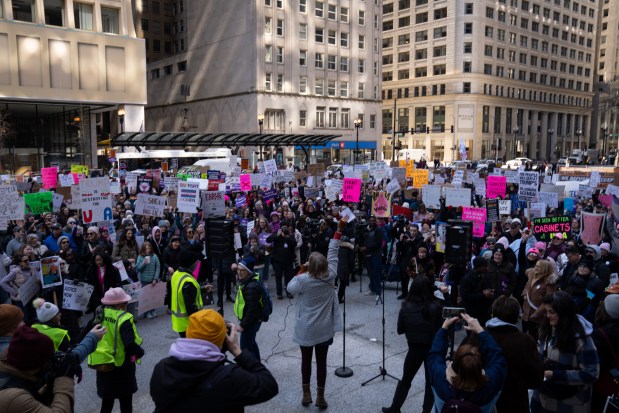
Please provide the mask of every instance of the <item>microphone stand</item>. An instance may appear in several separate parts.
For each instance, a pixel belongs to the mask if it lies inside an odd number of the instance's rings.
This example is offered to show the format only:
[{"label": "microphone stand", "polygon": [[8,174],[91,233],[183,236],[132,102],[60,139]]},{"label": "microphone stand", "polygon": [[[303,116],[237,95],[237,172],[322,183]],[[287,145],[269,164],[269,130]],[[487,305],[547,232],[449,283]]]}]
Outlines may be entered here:
[{"label": "microphone stand", "polygon": [[380,377],[385,381],[385,375],[397,381],[401,380],[392,375],[387,373],[385,366],[385,298],[385,274],[382,274],[382,298],[380,299],[382,302],[382,367],[379,367],[379,374],[369,379],[360,385],[363,386]]},{"label": "microphone stand", "polygon": [[344,289],[343,313],[343,361],[342,366],[337,368],[335,371],[335,375],[339,377],[346,378],[353,376],[353,370],[345,365],[345,354],[346,344],[345,340],[346,334],[346,295]]}]

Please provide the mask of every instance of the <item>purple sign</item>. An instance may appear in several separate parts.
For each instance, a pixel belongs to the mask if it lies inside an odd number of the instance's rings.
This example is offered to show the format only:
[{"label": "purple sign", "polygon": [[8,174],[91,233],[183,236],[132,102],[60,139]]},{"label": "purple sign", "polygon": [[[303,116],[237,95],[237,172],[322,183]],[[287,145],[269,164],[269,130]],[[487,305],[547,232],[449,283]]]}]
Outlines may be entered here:
[{"label": "purple sign", "polygon": [[263,199],[266,200],[275,199],[277,196],[277,190],[275,189],[270,189],[266,191],[264,191],[263,195]]},{"label": "purple sign", "polygon": [[245,205],[246,201],[246,196],[240,196],[235,199],[235,206],[238,207],[242,207]]},{"label": "purple sign", "polygon": [[218,180],[220,175],[220,171],[214,170],[208,170],[207,173],[207,179],[212,180]]},{"label": "purple sign", "polygon": [[260,244],[263,245],[267,246],[272,244],[266,242],[266,239],[272,234],[264,232],[263,232],[259,234],[258,235],[258,239]]}]

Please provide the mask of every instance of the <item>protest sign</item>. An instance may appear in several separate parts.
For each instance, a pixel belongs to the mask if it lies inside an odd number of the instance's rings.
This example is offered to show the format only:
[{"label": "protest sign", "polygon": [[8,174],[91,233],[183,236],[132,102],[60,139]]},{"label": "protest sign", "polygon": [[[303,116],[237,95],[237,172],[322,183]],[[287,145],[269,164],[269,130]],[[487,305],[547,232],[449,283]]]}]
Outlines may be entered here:
[{"label": "protest sign", "polygon": [[218,191],[206,191],[202,193],[202,212],[204,217],[221,216],[225,216],[225,201],[224,197],[225,193]]},{"label": "protest sign", "polygon": [[[536,218],[545,217],[546,215],[546,210],[547,204],[543,202],[532,202],[533,203],[530,203],[529,218]],[[525,208],[526,212],[527,208]]]},{"label": "protest sign", "polygon": [[164,186],[167,191],[168,189],[168,192],[172,191],[177,192],[178,190],[178,184],[180,180],[179,178],[170,176],[171,177],[164,177]]},{"label": "protest sign", "polygon": [[558,216],[556,217],[534,218],[533,220],[533,232],[537,240],[547,242],[551,240],[555,233],[561,233],[566,240],[571,229],[570,216]]},{"label": "protest sign", "polygon": [[486,202],[486,221],[491,223],[494,222],[500,221],[499,204],[499,200],[497,199],[487,199]]},{"label": "protest sign", "polygon": [[121,260],[113,263],[113,266],[117,268],[120,274],[121,280],[122,281],[130,280],[129,279],[129,278],[125,267],[122,260]]},{"label": "protest sign", "polygon": [[41,168],[41,175],[44,189],[48,189],[55,188],[57,185],[58,167],[48,167],[46,168]]},{"label": "protest sign", "polygon": [[[80,192],[79,185],[74,185],[70,187],[69,186],[70,191],[71,207],[71,209],[81,209],[81,197]],[[66,195],[65,197],[65,201],[67,199]]]},{"label": "protest sign", "polygon": [[141,215],[155,217],[161,217],[164,215],[164,211],[166,204],[166,198],[164,197],[140,193],[137,195],[137,199],[135,205],[135,215]]},{"label": "protest sign", "polygon": [[462,219],[468,221],[473,221],[473,237],[483,237],[486,219],[486,208],[463,207],[462,212]]},{"label": "protest sign", "polygon": [[118,181],[111,181],[110,184],[110,192],[113,194],[120,194],[121,192],[121,183]]},{"label": "protest sign", "polygon": [[277,173],[277,165],[275,160],[273,159],[268,159],[270,160],[265,160],[263,164],[264,166],[264,170],[265,174],[272,175],[276,173]]},{"label": "protest sign", "polygon": [[140,315],[163,306],[166,292],[166,282],[159,282],[154,284],[148,284],[141,288],[139,293],[138,310],[138,315]]},{"label": "protest sign", "polygon": [[513,170],[507,169],[506,171],[505,169],[505,174],[506,182],[509,183],[514,183],[518,184],[519,182],[519,171],[517,170]]},{"label": "protest sign", "polygon": [[538,192],[538,195],[537,200],[546,204],[548,207],[553,208],[558,208],[558,194],[554,192]]},{"label": "protest sign", "polygon": [[417,169],[413,171],[413,187],[421,189],[423,185],[427,185],[429,180],[429,171],[426,169]]},{"label": "protest sign", "polygon": [[74,173],[78,174],[82,174],[86,176],[88,175],[88,167],[83,165],[78,165],[74,164],[72,165],[71,166],[71,172]]},{"label": "protest sign", "polygon": [[16,186],[11,185],[0,186],[0,217],[4,220],[15,220],[24,219],[24,211],[25,207],[23,198],[18,195]]},{"label": "protest sign", "polygon": [[406,168],[394,167],[395,168],[391,168],[391,176],[392,180],[396,180],[401,184],[406,184]]},{"label": "protest sign", "polygon": [[318,163],[314,164],[309,164],[307,167],[307,171],[308,175],[315,176],[322,176],[326,170],[325,165],[324,163]]},{"label": "protest sign", "polygon": [[246,235],[249,236],[249,235],[253,230],[255,226],[255,220],[252,220],[247,222],[247,230]]},{"label": "protest sign", "polygon": [[578,190],[579,196],[582,198],[592,198],[595,188],[587,184],[587,185],[580,184]]},{"label": "protest sign", "polygon": [[597,187],[604,188],[611,184],[616,184],[615,177],[616,173],[619,169],[611,166],[602,166],[582,167],[571,166],[569,167],[559,167],[558,182],[564,182],[568,181],[586,183],[590,183],[591,174],[597,171],[600,175],[600,179]]},{"label": "protest sign", "polygon": [[74,280],[66,279],[64,281],[63,291],[62,308],[69,310],[81,311],[83,312],[87,311],[89,301],[94,289],[92,285]]},{"label": "protest sign", "polygon": [[490,199],[495,198],[505,198],[506,190],[506,177],[502,176],[488,176],[487,178],[486,193],[486,197]]},{"label": "protest sign", "polygon": [[540,188],[540,192],[549,192],[556,193],[558,198],[557,197],[558,201],[563,200],[564,196],[565,189],[564,187],[560,185],[550,184],[541,184]]},{"label": "protest sign", "polygon": [[403,215],[409,219],[410,220],[412,220],[412,211],[410,208],[402,207],[397,205],[393,205],[392,208],[393,216]]},{"label": "protest sign", "polygon": [[[277,197],[278,193],[276,189],[272,188],[263,192],[263,197],[264,201],[274,199]],[[306,188],[305,189],[305,193],[306,197],[310,197],[314,198],[318,196],[318,188],[312,188],[314,189]]]},{"label": "protest sign", "polygon": [[355,203],[359,201],[361,190],[362,183],[361,179],[353,178],[344,178],[343,182],[342,195],[342,200],[345,202],[353,202]]},{"label": "protest sign", "polygon": [[109,179],[106,176],[101,178],[93,178],[80,181],[79,186],[83,222],[88,224],[103,221],[112,220],[112,197],[110,191]]},{"label": "protest sign", "polygon": [[441,191],[441,186],[437,185],[424,185],[422,189],[422,198],[426,208],[435,209],[440,209],[441,207],[440,201]]},{"label": "protest sign", "polygon": [[377,191],[372,193],[372,214],[379,218],[386,218],[390,217],[391,213],[391,193],[383,191]]},{"label": "protest sign", "polygon": [[272,175],[264,174],[266,175],[262,175],[262,179],[260,185],[261,188],[266,189],[270,189],[272,186],[273,177]]},{"label": "protest sign", "polygon": [[573,212],[574,210],[574,199],[572,198],[565,198],[564,201],[564,210],[568,211],[569,212]]},{"label": "protest sign", "polygon": [[522,171],[519,175],[519,190],[518,195],[521,200],[533,201],[537,196],[539,184],[539,174],[536,172],[532,172]]},{"label": "protest sign", "polygon": [[356,218],[353,211],[348,207],[346,207],[340,212],[340,216],[343,218],[348,218],[348,221],[349,223],[355,220]]},{"label": "protest sign", "polygon": [[252,189],[252,184],[251,175],[249,174],[241,174],[239,177],[240,186],[240,190],[243,191],[251,191]]},{"label": "protest sign", "polygon": [[59,256],[48,257],[42,258],[39,262],[30,264],[38,264],[41,283],[43,289],[48,288],[54,287],[62,284],[60,260]]},{"label": "protest sign", "polygon": [[386,190],[392,194],[396,192],[401,189],[401,185],[400,184],[396,179],[392,179],[389,183],[386,188]]},{"label": "protest sign", "polygon": [[47,212],[53,212],[53,199],[52,192],[40,192],[38,193],[28,193],[24,194],[25,212],[26,213],[35,215]]},{"label": "protest sign", "polygon": [[602,241],[605,221],[605,214],[601,213],[591,213],[583,211],[581,215],[581,232],[580,237],[584,245],[592,244],[597,245]]},{"label": "protest sign", "polygon": [[460,206],[467,207],[471,205],[471,188],[446,188],[446,200],[445,204],[448,208],[450,206],[455,208]]},{"label": "protest sign", "polygon": [[200,198],[199,183],[193,182],[187,182],[179,181],[178,186],[177,207],[180,212],[195,213],[197,208],[200,204]]},{"label": "protest sign", "polygon": [[30,276],[22,286],[18,288],[18,292],[20,299],[22,303],[28,303],[39,293],[40,289],[40,280],[38,276]]},{"label": "protest sign", "polygon": [[599,171],[592,171],[590,177],[589,184],[592,188],[596,188],[600,185],[601,179],[601,175]]},{"label": "protest sign", "polygon": [[[613,196],[611,195],[600,195],[599,194],[598,199],[602,205],[608,208],[609,206],[610,208],[612,204],[612,200]],[[1,213],[0,215],[1,217]]]},{"label": "protest sign", "polygon": [[464,179],[464,177],[465,171],[461,170],[456,170],[454,173],[452,181],[452,184],[455,186],[461,186]]},{"label": "protest sign", "polygon": [[235,207],[240,208],[244,207],[244,206],[246,203],[247,198],[244,194],[243,196],[238,196],[235,200]]},{"label": "protest sign", "polygon": [[444,253],[446,249],[446,232],[448,226],[446,222],[441,222],[437,221],[435,225],[436,237],[436,247],[435,245],[436,252]]},{"label": "protest sign", "polygon": [[141,287],[142,287],[140,282],[135,282],[133,283],[121,285],[126,294],[130,296],[131,298],[129,302],[130,303],[132,303],[138,301],[140,295]]},{"label": "protest sign", "polygon": [[413,173],[415,168],[415,164],[413,160],[408,160],[406,163],[406,178],[413,178]]},{"label": "protest sign", "polygon": [[53,208],[53,212],[58,212],[63,202],[64,196],[61,194],[57,193],[53,193],[52,200]]}]

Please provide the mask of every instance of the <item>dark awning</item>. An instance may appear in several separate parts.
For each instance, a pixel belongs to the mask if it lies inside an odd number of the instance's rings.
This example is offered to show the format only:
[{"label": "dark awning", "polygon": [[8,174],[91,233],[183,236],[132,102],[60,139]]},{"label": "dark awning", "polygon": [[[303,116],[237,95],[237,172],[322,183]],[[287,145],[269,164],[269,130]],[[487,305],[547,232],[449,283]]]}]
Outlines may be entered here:
[{"label": "dark awning", "polygon": [[172,132],[124,132],[111,139],[111,146],[135,146],[158,147],[225,147],[248,146],[274,146],[278,147],[289,146],[325,146],[329,141],[342,136],[333,134],[325,135],[297,134],[254,134],[218,133]]}]

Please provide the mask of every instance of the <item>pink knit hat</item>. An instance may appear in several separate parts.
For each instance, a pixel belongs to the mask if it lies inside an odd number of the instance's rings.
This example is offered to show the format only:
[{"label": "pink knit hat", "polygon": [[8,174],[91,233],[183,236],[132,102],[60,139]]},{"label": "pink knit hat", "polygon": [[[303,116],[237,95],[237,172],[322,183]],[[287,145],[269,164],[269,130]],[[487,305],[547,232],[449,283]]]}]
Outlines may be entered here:
[{"label": "pink knit hat", "polygon": [[128,294],[127,295],[121,287],[117,287],[115,288],[110,288],[105,294],[101,301],[102,304],[107,305],[113,305],[125,303],[130,302],[131,298]]},{"label": "pink knit hat", "polygon": [[611,251],[611,247],[609,243],[603,243],[600,245],[600,249],[607,250],[605,251],[609,252]]},{"label": "pink knit hat", "polygon": [[539,241],[534,244],[534,247],[539,250],[546,250],[546,243],[544,242]]}]

